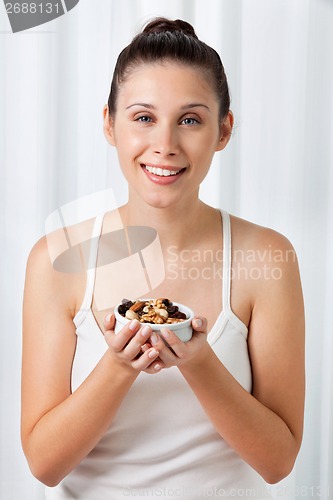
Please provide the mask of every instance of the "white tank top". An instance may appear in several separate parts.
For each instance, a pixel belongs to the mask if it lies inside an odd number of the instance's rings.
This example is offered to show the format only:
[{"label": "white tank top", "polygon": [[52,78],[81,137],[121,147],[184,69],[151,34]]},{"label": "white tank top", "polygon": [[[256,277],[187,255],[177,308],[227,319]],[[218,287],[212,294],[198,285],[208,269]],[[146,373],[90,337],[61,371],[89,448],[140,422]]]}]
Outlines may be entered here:
[{"label": "white tank top", "polygon": [[[153,375],[141,372],[126,396],[109,429],[89,455],[55,488],[46,487],[46,498],[54,500],[70,499],[91,500],[120,500],[127,497],[192,500],[196,498],[220,498],[224,497],[266,499],[270,497],[265,481],[228,446],[212,425],[194,394],[177,368],[171,367]],[[231,252],[230,215],[222,210],[223,233],[223,308],[208,336],[208,342],[223,364],[247,391],[251,392],[252,378],[247,343],[248,328],[232,311],[230,304]],[[104,214],[96,216],[92,237],[92,244],[85,296],[81,307],[73,320],[76,326],[77,344],[72,371],[72,391],[76,390],[93,369],[108,348],[91,310],[94,286],[99,236],[101,232]]]}]

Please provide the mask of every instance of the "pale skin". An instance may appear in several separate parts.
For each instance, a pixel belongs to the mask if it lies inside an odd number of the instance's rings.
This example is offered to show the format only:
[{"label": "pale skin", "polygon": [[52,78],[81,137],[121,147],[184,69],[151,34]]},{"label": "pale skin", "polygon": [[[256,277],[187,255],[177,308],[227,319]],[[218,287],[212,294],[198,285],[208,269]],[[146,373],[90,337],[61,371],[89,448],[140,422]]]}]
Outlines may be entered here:
[{"label": "pale skin", "polygon": [[[173,352],[148,328],[143,328],[135,321],[114,335],[114,315],[94,314],[109,347],[96,367],[78,389],[71,394],[71,370],[76,341],[73,319],[81,304],[85,287],[85,274],[71,275],[57,272],[52,268],[45,238],[36,243],[28,259],[23,314],[22,422],[22,442],[31,470],[38,479],[49,485],[56,485],[91,451],[105,433],[132,384],[143,370],[153,376],[176,365],[195,394],[218,432],[267,482],[274,483],[286,476],[293,467],[302,439],[304,400],[304,317],[302,293],[296,257],[274,262],[263,251],[268,248],[287,254],[293,249],[288,239],[273,231],[231,216],[233,250],[245,251],[249,248],[266,255],[261,263],[269,270],[277,267],[281,272],[279,279],[247,279],[242,274],[232,280],[231,303],[233,311],[249,329],[248,342],[253,378],[252,394],[245,391],[220,362],[207,341],[207,335],[222,308],[221,280],[197,279],[192,287],[186,280],[174,280],[168,275],[155,291],[157,296],[166,296],[188,305],[198,314],[193,321],[193,339],[184,344],[169,330],[162,331]],[[146,219],[158,231],[167,266],[169,247],[173,246],[180,257],[183,250],[220,250],[222,235],[220,213],[198,199],[199,186],[208,172],[213,155],[227,146],[232,131],[233,117],[231,112],[219,123],[218,104],[214,91],[198,70],[177,64],[155,64],[136,67],[122,86],[118,98],[116,115],[111,117],[106,106],[104,110],[104,133],[108,142],[117,148],[121,166],[129,186],[129,202],[119,210],[124,224],[135,225]],[[143,170],[146,164],[184,171],[175,182],[165,186],[154,182]],[[258,264],[245,261],[247,271]],[[108,221],[106,216],[103,231],[107,231]]]}]

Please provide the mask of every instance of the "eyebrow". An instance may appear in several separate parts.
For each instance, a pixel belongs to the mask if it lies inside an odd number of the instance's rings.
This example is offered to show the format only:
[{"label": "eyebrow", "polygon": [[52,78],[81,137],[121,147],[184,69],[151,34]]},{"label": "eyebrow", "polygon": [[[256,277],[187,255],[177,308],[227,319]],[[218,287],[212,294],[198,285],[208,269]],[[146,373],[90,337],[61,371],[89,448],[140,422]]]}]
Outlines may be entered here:
[{"label": "eyebrow", "polygon": [[[210,109],[207,105],[200,103],[190,103],[185,105],[180,108],[181,110],[185,110],[194,108],[199,107],[203,107],[210,111]],[[137,106],[144,107],[148,109],[156,109],[153,105],[146,103],[135,103],[126,107],[125,109],[129,109],[132,107]]]}]

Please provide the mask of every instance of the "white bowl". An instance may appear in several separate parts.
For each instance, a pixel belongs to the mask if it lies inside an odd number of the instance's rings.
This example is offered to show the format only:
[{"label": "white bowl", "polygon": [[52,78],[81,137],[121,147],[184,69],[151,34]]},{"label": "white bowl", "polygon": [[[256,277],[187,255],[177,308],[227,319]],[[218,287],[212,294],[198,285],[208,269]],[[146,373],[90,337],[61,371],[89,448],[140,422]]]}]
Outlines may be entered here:
[{"label": "white bowl", "polygon": [[[192,328],[191,323],[194,316],[194,312],[189,308],[181,304],[174,302],[171,303],[175,306],[178,306],[180,312],[186,313],[187,319],[176,323],[169,324],[165,323],[164,324],[142,323],[142,325],[149,325],[151,329],[155,332],[159,333],[162,328],[166,328],[176,334],[181,341],[186,342],[190,340],[192,336]],[[118,312],[118,305],[114,311],[115,316],[116,320],[115,329],[115,333],[118,333],[130,320],[125,317]],[[152,300],[150,299],[139,299],[145,301]]]}]

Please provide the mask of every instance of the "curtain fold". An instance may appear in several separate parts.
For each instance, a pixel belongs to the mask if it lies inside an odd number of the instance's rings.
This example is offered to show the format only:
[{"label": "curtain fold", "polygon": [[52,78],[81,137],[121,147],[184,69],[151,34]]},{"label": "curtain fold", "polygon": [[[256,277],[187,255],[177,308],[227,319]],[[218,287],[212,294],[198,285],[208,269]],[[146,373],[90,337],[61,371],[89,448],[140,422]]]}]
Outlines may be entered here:
[{"label": "curtain fold", "polygon": [[126,200],[127,189],[118,165],[116,152],[105,142],[102,127],[102,108],[107,101],[112,73],[117,55],[146,21],[155,16],[183,18],[193,24],[200,38],[215,47],[221,55],[230,85],[235,124],[232,140],[225,151],[216,155],[210,172],[201,189],[203,200],[239,216],[282,232],[291,240],[298,254],[303,285],[306,311],[306,350],[307,388],[304,439],[294,471],[284,482],[272,488],[276,498],[297,499],[329,498],[333,491],[333,315],[332,311],[333,295],[333,98],[333,3],[329,0],[102,0],[97,2],[82,0],[69,13],[49,23],[21,33],[12,34],[4,9],[0,6],[0,54],[2,71],[0,77],[0,187],[1,261],[0,265],[2,345],[0,351],[0,383],[2,408],[0,422],[0,499],[39,500],[43,498],[43,488],[30,474],[21,450],[19,434],[21,334],[21,312],[26,260],[31,247],[45,232],[45,221],[50,214],[65,204],[111,188],[119,205]]}]

